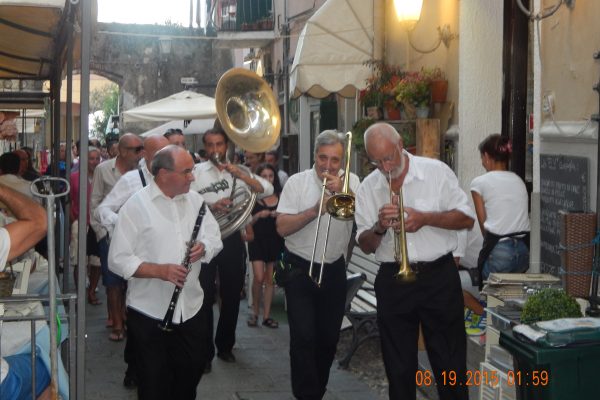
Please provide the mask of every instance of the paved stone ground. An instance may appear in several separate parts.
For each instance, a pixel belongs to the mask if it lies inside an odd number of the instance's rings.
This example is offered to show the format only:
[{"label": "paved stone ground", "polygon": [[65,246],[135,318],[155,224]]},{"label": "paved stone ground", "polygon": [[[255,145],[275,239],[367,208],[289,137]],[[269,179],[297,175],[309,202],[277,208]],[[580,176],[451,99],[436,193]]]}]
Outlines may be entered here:
[{"label": "paved stone ground", "polygon": [[[246,320],[249,313],[246,299],[241,302],[237,334],[237,341],[234,351],[238,361],[234,364],[225,363],[218,359],[213,360],[213,372],[203,376],[198,389],[198,399],[223,400],[282,400],[293,399],[290,386],[289,353],[288,348],[289,332],[284,310],[282,293],[278,292],[273,309],[273,317],[281,323],[277,330],[264,327],[251,328],[247,327]],[[108,340],[109,330],[105,328],[106,315],[105,296],[100,292],[98,297],[105,303],[99,306],[88,306],[86,312],[87,323],[86,358],[86,383],[85,391],[87,400],[112,399],[137,399],[135,390],[126,390],[122,384],[125,367],[122,356],[125,342],[115,343]],[[350,371],[339,369],[336,361],[331,371],[326,400],[374,400],[385,399],[387,395],[381,396],[364,381]],[[360,366],[360,358],[356,357],[352,362]]]},{"label": "paved stone ground", "polygon": [[[218,359],[213,360],[213,372],[203,376],[198,389],[198,399],[219,400],[291,400],[289,356],[289,332],[286,318],[282,291],[277,291],[273,306],[272,317],[279,321],[280,326],[277,330],[264,327],[249,328],[246,323],[250,311],[246,300],[241,301],[237,334],[237,341],[234,351],[238,361],[234,364],[225,363]],[[122,384],[125,367],[123,360],[124,342],[115,343],[108,340],[109,330],[105,327],[106,315],[105,297],[101,290],[97,296],[104,302],[99,306],[88,306],[86,310],[87,325],[86,356],[86,374],[85,391],[87,400],[114,399],[137,399],[136,391],[125,389]],[[331,370],[330,380],[325,400],[387,400],[387,383],[378,339],[373,339],[363,344],[357,351],[352,359],[348,370],[339,369],[335,360]],[[469,342],[469,369],[477,368],[482,357],[480,346],[475,346]],[[350,331],[342,331],[338,348],[338,359],[344,353],[351,340]],[[439,398],[433,386],[416,391],[418,400]],[[470,399],[478,399],[478,388],[470,388]],[[426,353],[420,352],[420,364],[428,365]]]}]

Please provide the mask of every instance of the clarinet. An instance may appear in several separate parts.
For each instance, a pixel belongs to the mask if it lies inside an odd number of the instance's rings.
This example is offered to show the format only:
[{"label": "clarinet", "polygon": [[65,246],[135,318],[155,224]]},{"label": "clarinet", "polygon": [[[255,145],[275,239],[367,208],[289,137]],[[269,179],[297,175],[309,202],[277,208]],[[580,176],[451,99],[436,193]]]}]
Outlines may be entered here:
[{"label": "clarinet", "polygon": [[[181,265],[189,271],[191,267],[190,256],[191,250],[194,245],[202,223],[203,218],[206,212],[206,203],[203,203],[201,207],[192,232],[191,238],[187,246],[184,258]],[[179,296],[183,288],[176,286],[171,298],[168,309],[162,321],[158,326],[162,331],[171,331],[172,320]]]}]

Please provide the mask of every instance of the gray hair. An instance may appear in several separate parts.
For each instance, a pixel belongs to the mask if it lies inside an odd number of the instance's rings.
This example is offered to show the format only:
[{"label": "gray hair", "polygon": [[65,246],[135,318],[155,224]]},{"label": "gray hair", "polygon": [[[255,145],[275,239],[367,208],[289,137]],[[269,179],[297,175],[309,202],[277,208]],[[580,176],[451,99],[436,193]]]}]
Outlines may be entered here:
[{"label": "gray hair", "polygon": [[314,148],[314,154],[315,158],[320,147],[328,145],[334,145],[338,143],[340,144],[344,150],[346,141],[344,134],[340,133],[335,130],[325,130],[319,134],[316,138]]},{"label": "gray hair", "polygon": [[172,171],[174,168],[174,153],[182,148],[176,145],[171,144],[164,147],[155,153],[152,163],[151,168],[151,172],[153,176],[157,176],[160,169],[166,169]]}]

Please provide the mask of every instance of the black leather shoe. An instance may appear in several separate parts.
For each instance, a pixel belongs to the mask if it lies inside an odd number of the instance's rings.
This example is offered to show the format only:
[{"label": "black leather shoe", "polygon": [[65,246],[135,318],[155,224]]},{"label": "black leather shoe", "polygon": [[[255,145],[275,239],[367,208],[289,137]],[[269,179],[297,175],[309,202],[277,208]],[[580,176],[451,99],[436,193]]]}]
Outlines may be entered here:
[{"label": "black leather shoe", "polygon": [[236,362],[236,359],[234,355],[230,352],[222,352],[224,353],[219,353],[218,352],[217,357],[224,361],[229,363],[233,363]]},{"label": "black leather shoe", "polygon": [[212,362],[210,361],[208,361],[205,366],[203,373],[206,374],[211,373],[212,369]]}]

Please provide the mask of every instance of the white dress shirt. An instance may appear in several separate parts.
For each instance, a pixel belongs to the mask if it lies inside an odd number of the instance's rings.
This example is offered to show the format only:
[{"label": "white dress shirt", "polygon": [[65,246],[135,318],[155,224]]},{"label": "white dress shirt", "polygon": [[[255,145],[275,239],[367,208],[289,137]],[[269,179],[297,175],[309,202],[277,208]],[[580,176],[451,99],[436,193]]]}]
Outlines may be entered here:
[{"label": "white dress shirt", "polygon": [[[193,172],[195,180],[191,185],[191,190],[195,191],[201,194],[208,203],[212,204],[223,198],[229,197],[231,193],[233,182],[233,177],[228,171],[224,170],[220,171],[211,161],[206,161],[196,165]],[[262,198],[273,194],[273,186],[265,179],[250,172],[245,166],[237,165],[237,167],[245,171],[260,183],[263,188],[263,193],[258,193],[256,198]],[[236,183],[236,187],[247,186],[243,180],[237,178]]]},{"label": "white dress shirt", "polygon": [[[186,243],[190,240],[194,223],[204,200],[201,195],[192,191],[172,198],[166,196],[152,180],[148,186],[139,191],[130,198],[120,210],[110,247],[108,265],[111,270],[128,281],[126,301],[128,306],[152,318],[162,320],[167,310],[175,287],[174,283],[154,278],[137,278],[133,276],[142,262],[161,264],[169,263],[180,264],[184,258],[186,250]],[[222,248],[219,226],[211,213],[207,208],[197,240],[204,244],[206,252],[202,259],[192,264],[178,301],[173,319],[174,323],[184,322],[195,315],[199,310],[203,301],[203,292],[199,280],[201,262],[208,263]]]},{"label": "white dress shirt", "polygon": [[[403,199],[404,207],[411,207],[418,211],[431,212],[441,212],[455,210],[459,211],[473,219],[475,215],[463,190],[459,187],[457,178],[451,169],[445,164],[437,160],[412,155],[404,151],[409,158],[409,170],[405,177],[403,185]],[[372,228],[377,221],[379,209],[385,204],[390,203],[390,188],[385,175],[376,169],[365,178],[356,193],[356,210],[355,219],[357,226],[357,240],[364,231]],[[409,262],[432,261],[456,249],[458,245],[458,236],[456,231],[429,226],[424,226],[416,232],[406,234]],[[394,241],[393,230],[388,229],[375,253],[375,257],[378,262],[394,262]]]},{"label": "white dress shirt", "polygon": [[[312,207],[321,199],[322,182],[313,168],[291,175],[282,191],[277,209],[279,213],[295,215]],[[343,221],[331,218],[325,258],[325,263],[332,263],[347,252],[347,247],[351,236],[353,221]],[[317,217],[301,229],[285,238],[285,247],[293,253],[307,260],[311,260],[317,226]],[[321,217],[317,247],[315,253],[319,263],[323,252],[329,216],[326,212]],[[357,175],[350,173],[349,186],[354,193],[358,188],[360,181]],[[343,170],[339,170],[338,176],[343,175]]]},{"label": "white dress shirt", "polygon": [[120,209],[131,196],[144,187],[139,172],[141,170],[147,186],[154,178],[144,163],[141,168],[130,171],[126,173],[119,179],[110,192],[102,201],[94,211],[94,217],[107,231],[111,237],[118,218],[118,213]]},{"label": "white dress shirt", "polygon": [[116,166],[116,158],[113,158],[99,164],[94,171],[92,186],[92,190],[90,198],[90,225],[96,234],[98,240],[106,236],[107,232],[100,222],[95,216],[95,210],[102,201],[110,192],[121,176],[121,173]]}]

